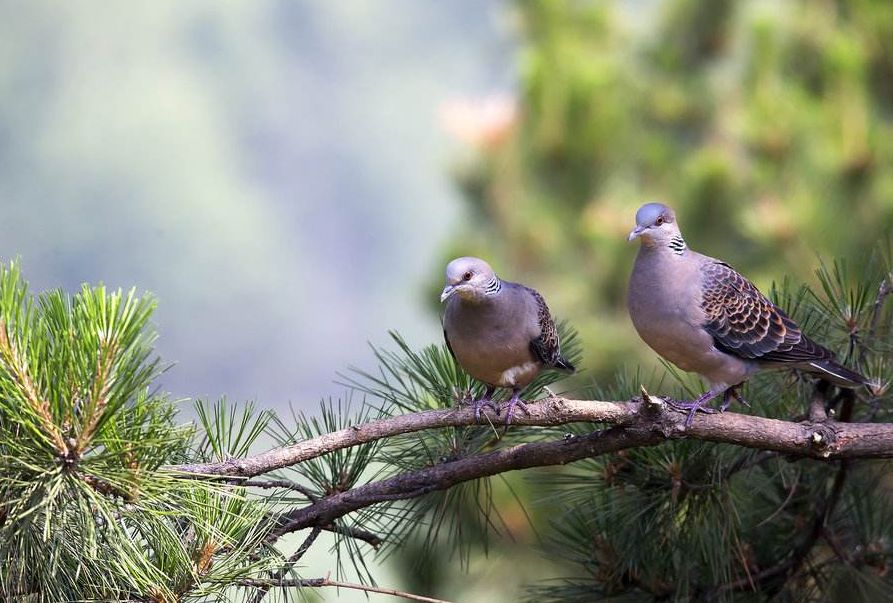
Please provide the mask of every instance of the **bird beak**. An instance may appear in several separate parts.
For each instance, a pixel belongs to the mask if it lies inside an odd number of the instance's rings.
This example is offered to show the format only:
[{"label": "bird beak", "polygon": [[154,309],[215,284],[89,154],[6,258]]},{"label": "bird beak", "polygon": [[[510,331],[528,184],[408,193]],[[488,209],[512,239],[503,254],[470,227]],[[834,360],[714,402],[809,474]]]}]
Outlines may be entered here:
[{"label": "bird beak", "polygon": [[647,228],[642,226],[637,226],[628,234],[628,241],[632,241],[640,236],[644,231]]},{"label": "bird beak", "polygon": [[457,290],[455,285],[446,285],[441,294],[440,299],[441,303],[445,302],[453,293]]}]

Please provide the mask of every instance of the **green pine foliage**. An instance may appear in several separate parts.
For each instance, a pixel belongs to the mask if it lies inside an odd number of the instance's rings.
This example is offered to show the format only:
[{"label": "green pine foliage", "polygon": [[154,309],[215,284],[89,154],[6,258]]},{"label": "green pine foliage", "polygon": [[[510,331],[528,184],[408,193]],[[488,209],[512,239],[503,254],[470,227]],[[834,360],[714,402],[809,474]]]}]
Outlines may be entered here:
[{"label": "green pine foliage", "polygon": [[[346,372],[344,396],[323,401],[317,414],[278,415],[247,404],[196,402],[196,424],[180,423],[177,406],[152,384],[164,366],[153,351],[152,296],[85,286],[73,296],[58,290],[32,295],[15,262],[0,266],[0,600],[29,601],[243,601],[304,599],[308,590],[270,585],[270,580],[307,578],[301,557],[323,531],[332,536],[331,567],[335,577],[375,583],[372,559],[393,561],[412,591],[470,598],[463,576],[487,563],[506,600],[517,600],[507,581],[523,584],[528,601],[754,601],[893,600],[893,517],[889,465],[881,461],[821,461],[692,440],[673,441],[557,467],[482,478],[401,500],[384,500],[298,534],[297,543],[271,537],[284,514],[380,480],[532,442],[569,440],[606,427],[589,423],[547,428],[485,424],[420,431],[337,450],[251,480],[185,479],[167,467],[178,463],[227,462],[270,445],[289,446],[380,418],[455,407],[480,397],[484,388],[461,370],[441,341],[415,351],[394,331],[391,349],[373,348],[377,370]],[[447,255],[483,255],[512,279],[537,285],[555,310],[576,320],[559,324],[563,353],[583,371],[559,390],[580,398],[625,401],[647,391],[689,399],[704,390],[697,378],[655,361],[631,330],[622,305],[634,249],[624,242],[638,204],[656,197],[676,206],[691,245],[732,262],[750,276],[813,337],[834,350],[845,363],[876,379],[874,392],[821,391],[808,378],[789,372],[759,374],[742,390],[753,414],[793,421],[806,419],[814,394],[823,394],[826,410],[839,420],[890,422],[893,333],[893,257],[884,239],[893,224],[893,116],[893,6],[886,2],[751,2],[666,0],[646,20],[631,12],[639,3],[528,0],[515,3],[521,34],[518,112],[506,131],[487,136],[455,173],[475,218]],[[562,376],[546,370],[521,396],[536,400]]]},{"label": "green pine foliage", "polygon": [[193,452],[194,427],[177,424],[174,403],[152,390],[152,382],[162,368],[153,350],[154,335],[148,322],[155,303],[151,297],[87,286],[73,297],[56,290],[36,296],[30,295],[17,263],[0,266],[0,599],[14,601],[122,600],[175,601],[223,592],[237,577],[246,575],[260,563],[248,555],[264,537],[261,519],[265,509],[241,491],[177,478],[158,469],[163,465],[201,457],[205,449],[243,453],[245,449],[234,445],[230,418],[206,426],[206,443]]},{"label": "green pine foliage", "polygon": [[[539,570],[524,579],[530,601],[613,599],[760,600],[770,596],[807,601],[856,592],[866,601],[893,595],[893,516],[890,512],[886,463],[848,461],[829,463],[692,440],[675,441],[527,473],[526,480],[510,474],[475,479],[444,490],[424,491],[405,500],[385,499],[312,530],[298,548],[270,537],[281,514],[373,482],[526,443],[574,438],[604,427],[582,423],[558,429],[485,424],[424,430],[337,450],[249,481],[186,479],[164,467],[176,463],[223,462],[252,454],[263,436],[285,447],[377,419],[459,406],[484,392],[461,371],[443,343],[415,351],[395,332],[393,350],[373,348],[380,367],[374,372],[351,371],[343,377],[349,391],[343,399],[325,401],[317,414],[285,417],[244,404],[198,402],[196,425],[177,425],[175,404],[151,387],[162,365],[152,350],[151,297],[87,286],[71,297],[57,290],[32,297],[15,263],[0,267],[0,464],[0,594],[8,601],[225,601],[292,600],[306,597],[306,589],[272,586],[269,580],[305,578],[300,558],[324,529],[332,534],[332,571],[339,577],[375,583],[371,558],[394,560],[406,568],[412,590],[450,593],[450,575],[479,567],[483,555],[511,556],[515,570],[539,554],[558,578],[536,581]],[[868,283],[891,283],[888,263],[854,274],[843,261],[819,269],[820,290],[782,286],[772,292],[777,302],[808,325],[852,364],[878,375],[890,374],[892,310]],[[802,419],[815,385],[796,374],[780,372],[756,376],[743,391],[757,414],[791,420]],[[669,367],[647,373],[635,369],[578,394],[595,399],[630,399],[644,383],[650,390],[688,398],[701,390],[696,380]],[[827,407],[846,420],[891,421],[889,382],[879,382],[874,396],[831,395]],[[579,336],[566,321],[558,321],[564,354],[575,364],[584,358]],[[528,401],[541,397],[562,375],[546,370],[523,394]]]}]

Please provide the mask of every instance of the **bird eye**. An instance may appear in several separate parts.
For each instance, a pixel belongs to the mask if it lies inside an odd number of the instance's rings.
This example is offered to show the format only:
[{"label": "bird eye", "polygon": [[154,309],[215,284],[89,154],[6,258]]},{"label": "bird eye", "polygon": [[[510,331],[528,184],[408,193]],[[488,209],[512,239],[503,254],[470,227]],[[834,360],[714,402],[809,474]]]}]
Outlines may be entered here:
[{"label": "bird eye", "polygon": [[463,276],[463,280],[467,281],[471,280],[472,276],[473,276],[471,271],[467,271]]},{"label": "bird eye", "polygon": [[658,227],[664,223],[664,218],[663,216],[659,216],[655,222]]}]

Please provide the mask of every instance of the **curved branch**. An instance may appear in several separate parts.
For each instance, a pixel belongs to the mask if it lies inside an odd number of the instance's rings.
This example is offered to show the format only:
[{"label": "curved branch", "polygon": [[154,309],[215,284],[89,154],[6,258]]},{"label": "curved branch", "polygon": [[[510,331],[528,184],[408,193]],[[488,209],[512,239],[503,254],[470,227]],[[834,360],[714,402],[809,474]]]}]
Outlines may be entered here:
[{"label": "curved branch", "polygon": [[[654,446],[670,439],[685,437],[732,444],[822,459],[885,457],[893,456],[893,424],[876,424],[796,423],[729,413],[698,416],[691,427],[685,428],[685,414],[672,411],[658,399],[646,396],[644,403],[629,403],[625,406],[632,413],[623,424],[587,435],[555,441],[520,444],[491,452],[408,472],[321,499],[313,504],[286,512],[268,537],[273,542],[284,534],[308,527],[327,524],[348,513],[380,502],[418,497],[433,491],[447,489],[459,483],[508,471],[539,466],[562,464],[634,447]],[[553,399],[540,404],[559,409],[563,400]]]},{"label": "curved branch", "polygon": [[[878,458],[893,457],[893,424],[869,423],[837,423],[822,421],[794,422],[735,413],[698,414],[689,428],[684,427],[685,414],[668,407],[660,398],[646,395],[646,402],[628,401],[593,401],[547,398],[527,405],[528,414],[513,416],[513,425],[553,426],[577,422],[588,422],[624,425],[634,422],[659,432],[666,438],[684,437],[819,458]],[[394,416],[347,428],[246,458],[235,458],[216,463],[175,465],[166,469],[195,476],[251,477],[293,465],[337,450],[402,434],[437,428],[476,425],[473,409],[464,407]],[[496,424],[500,419],[491,410],[485,410],[486,419]]]},{"label": "curved branch", "polygon": [[[271,471],[283,468],[338,450],[398,435],[425,430],[455,426],[468,426],[477,424],[473,411],[469,406],[394,416],[339,430],[288,446],[279,447],[247,458],[234,458],[215,463],[175,465],[167,468],[176,471],[211,476],[253,477]],[[612,402],[572,400],[560,398],[548,398],[537,403],[528,403],[528,415],[513,417],[513,425],[528,425],[551,426],[576,422],[592,422],[617,423],[634,416],[637,410],[637,404],[630,402]],[[500,423],[499,417],[491,410],[484,410],[485,419],[495,425]]]},{"label": "curved branch", "polygon": [[660,432],[634,428],[614,427],[585,436],[568,438],[558,441],[521,444],[495,451],[404,473],[391,478],[371,483],[321,499],[315,503],[283,514],[278,525],[270,532],[268,540],[273,541],[288,533],[319,524],[327,524],[348,513],[380,502],[413,498],[435,491],[449,488],[459,483],[513,470],[550,465],[562,464],[632,447],[649,446],[661,443],[665,438]]}]

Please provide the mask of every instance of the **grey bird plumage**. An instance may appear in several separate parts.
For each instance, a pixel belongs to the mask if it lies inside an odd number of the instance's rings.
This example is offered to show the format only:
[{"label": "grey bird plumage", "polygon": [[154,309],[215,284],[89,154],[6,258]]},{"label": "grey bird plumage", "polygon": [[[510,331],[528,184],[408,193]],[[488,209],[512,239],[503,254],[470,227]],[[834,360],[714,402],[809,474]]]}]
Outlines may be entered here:
[{"label": "grey bird plumage", "polygon": [[536,291],[523,285],[500,280],[486,261],[472,257],[460,257],[450,262],[446,269],[446,282],[440,301],[446,304],[443,316],[444,336],[448,347],[459,364],[473,377],[488,386],[484,397],[474,402],[475,415],[479,419],[482,406],[490,406],[497,410],[491,399],[496,388],[510,388],[513,393],[506,406],[506,424],[510,423],[514,407],[520,403],[520,391],[534,379],[544,367],[573,372],[574,366],[561,355],[558,332],[543,297]]},{"label": "grey bird plumage", "polygon": [[710,385],[710,389],[697,399],[683,406],[691,410],[686,424],[691,423],[694,413],[715,396],[723,395],[722,411],[728,406],[730,397],[741,400],[735,389],[756,372],[768,368],[793,368],[816,374],[822,379],[844,388],[855,388],[869,383],[866,378],[837,362],[832,352],[805,336],[794,321],[762,294],[753,284],[727,264],[689,249],[679,229],[674,210],[660,203],[647,203],[636,213],[636,226],[629,235],[629,240],[639,239],[641,243],[629,283],[628,306],[630,317],[641,338],[659,355],[684,370],[699,373]]}]

